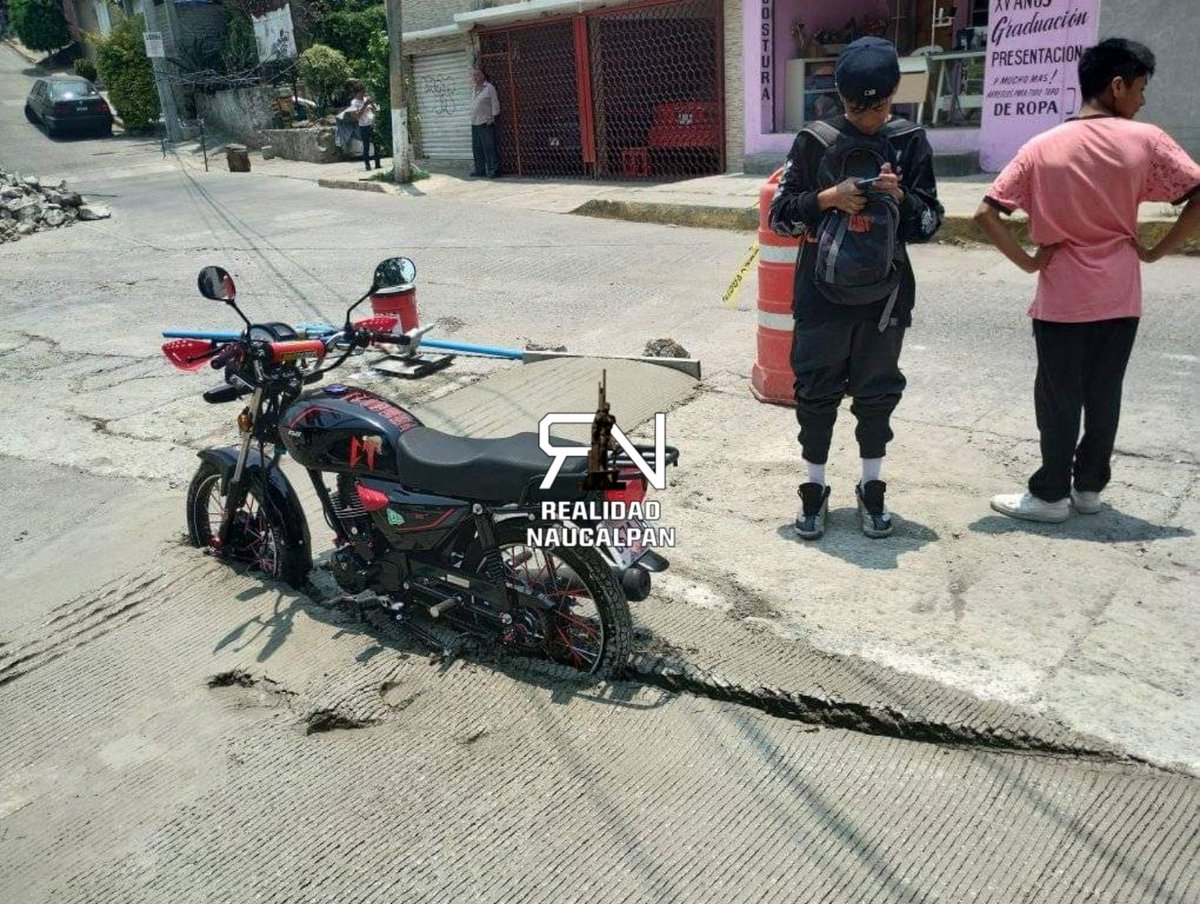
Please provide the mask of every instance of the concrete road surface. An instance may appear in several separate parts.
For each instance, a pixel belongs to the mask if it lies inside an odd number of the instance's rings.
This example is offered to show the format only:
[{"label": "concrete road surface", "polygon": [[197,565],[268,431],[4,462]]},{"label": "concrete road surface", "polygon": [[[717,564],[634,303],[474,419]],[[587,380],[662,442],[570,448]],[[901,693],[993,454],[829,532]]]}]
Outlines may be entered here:
[{"label": "concrete road surface", "polygon": [[[0,503],[7,539],[0,554],[0,899],[26,901],[604,901],[1193,901],[1200,894],[1195,601],[1197,594],[1196,262],[1177,258],[1147,270],[1146,315],[1126,386],[1125,419],[1105,512],[1058,528],[1021,526],[990,515],[987,495],[1019,487],[1036,456],[1031,405],[1032,343],[1023,313],[1031,283],[992,254],[935,246],[914,251],[922,297],[903,360],[909,380],[886,473],[899,527],[891,541],[866,541],[853,523],[854,443],[847,414],[835,439],[831,531],[820,544],[802,545],[790,531],[800,466],[791,412],[753,402],[747,391],[755,314],[719,303],[749,240],[737,234],[615,223],[454,200],[327,191],[297,180],[201,171],[154,159],[158,149],[114,139],[119,165],[97,165],[97,142],[51,142],[21,117],[25,66],[0,47],[0,169],[53,168],[114,210],[113,218],[1,245],[0,362],[5,430],[0,431]],[[337,319],[381,258],[398,252],[417,260],[421,312],[442,336],[517,347],[530,340],[592,353],[637,354],[647,340],[670,335],[705,363],[705,381],[668,415],[669,439],[684,455],[659,500],[679,539],[671,570],[636,610],[638,652],[627,680],[600,686],[562,680],[533,663],[474,658],[435,662],[412,636],[228,570],[181,543],[183,496],[199,447],[232,441],[234,411],[199,400],[210,377],[173,372],[157,352],[163,326],[234,327],[230,312],[195,295],[196,270],[215,262],[233,271],[247,312],[268,319]],[[507,365],[461,358],[450,370],[417,383],[375,383],[418,410],[478,410]]]}]

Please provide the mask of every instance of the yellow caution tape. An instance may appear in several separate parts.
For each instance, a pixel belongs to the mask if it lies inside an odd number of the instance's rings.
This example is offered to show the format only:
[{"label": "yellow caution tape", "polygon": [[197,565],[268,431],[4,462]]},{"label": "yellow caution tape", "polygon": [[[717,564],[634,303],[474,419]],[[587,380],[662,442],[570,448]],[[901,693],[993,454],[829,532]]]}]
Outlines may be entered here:
[{"label": "yellow caution tape", "polygon": [[722,299],[722,303],[729,308],[735,308],[738,294],[744,281],[759,253],[759,245],[756,240],[752,245],[746,257],[734,276]]}]

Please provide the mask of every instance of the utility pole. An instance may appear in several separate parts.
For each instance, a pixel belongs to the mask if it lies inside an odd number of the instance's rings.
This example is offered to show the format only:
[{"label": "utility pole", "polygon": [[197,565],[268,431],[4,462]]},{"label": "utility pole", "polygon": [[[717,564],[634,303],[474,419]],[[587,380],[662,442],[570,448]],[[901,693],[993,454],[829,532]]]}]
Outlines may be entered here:
[{"label": "utility pole", "polygon": [[386,13],[389,43],[389,85],[393,156],[393,177],[396,182],[407,183],[411,181],[412,171],[408,138],[408,117],[403,86],[403,65],[401,0],[386,0]]},{"label": "utility pole", "polygon": [[[175,144],[181,140],[180,124],[175,105],[173,93],[167,79],[165,58],[155,55],[151,60],[158,97],[166,128],[167,140]],[[156,32],[161,36],[162,32],[156,3],[152,1],[144,6],[147,32]]]}]

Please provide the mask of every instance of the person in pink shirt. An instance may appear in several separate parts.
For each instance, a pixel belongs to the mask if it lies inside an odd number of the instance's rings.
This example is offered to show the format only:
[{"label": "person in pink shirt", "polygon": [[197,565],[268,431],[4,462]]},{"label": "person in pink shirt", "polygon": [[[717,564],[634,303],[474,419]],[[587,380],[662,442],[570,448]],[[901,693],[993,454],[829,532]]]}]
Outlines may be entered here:
[{"label": "person in pink shirt", "polygon": [[[1016,266],[1039,277],[1030,310],[1038,360],[1034,394],[1043,465],[1029,479],[1027,493],[993,496],[991,508],[1011,517],[1040,522],[1064,522],[1072,511],[1089,515],[1101,511],[1100,494],[1108,483],[1119,418],[1123,379],[1142,312],[1141,263],[1152,263],[1175,250],[1200,229],[1200,166],[1162,129],[1133,120],[1144,104],[1144,93],[1156,66],[1151,50],[1127,39],[1111,38],[1086,51],[1079,61],[1079,79],[1085,103],[1078,116],[1028,141],[995,180],[974,218],[989,238]],[[1147,200],[1186,205],[1173,227],[1153,249],[1141,246],[1138,237],[1138,204]],[[1038,246],[1034,255],[1024,251],[1000,217],[1020,209],[1028,214],[1030,239]]]}]

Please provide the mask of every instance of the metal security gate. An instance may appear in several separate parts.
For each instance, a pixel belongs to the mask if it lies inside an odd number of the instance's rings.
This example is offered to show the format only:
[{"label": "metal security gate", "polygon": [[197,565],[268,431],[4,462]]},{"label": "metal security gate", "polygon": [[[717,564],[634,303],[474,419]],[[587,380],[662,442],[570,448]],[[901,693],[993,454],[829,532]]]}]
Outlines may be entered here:
[{"label": "metal security gate", "polygon": [[413,60],[414,78],[422,148],[424,157],[435,160],[463,161],[472,159],[470,109],[473,92],[471,84],[471,62],[466,50],[416,56]]},{"label": "metal security gate", "polygon": [[573,22],[567,19],[550,23],[509,29],[484,34],[481,39],[481,65],[497,90],[502,110],[496,121],[498,149],[502,171],[524,175],[557,176],[580,176],[585,173],[580,121],[580,108]]},{"label": "metal security gate", "polygon": [[542,23],[485,30],[480,33],[481,61],[497,89],[503,110],[496,123],[502,170],[521,175],[570,176],[592,175],[611,178],[664,178],[714,174],[724,171],[724,111],[721,9],[720,0],[650,0]]}]

